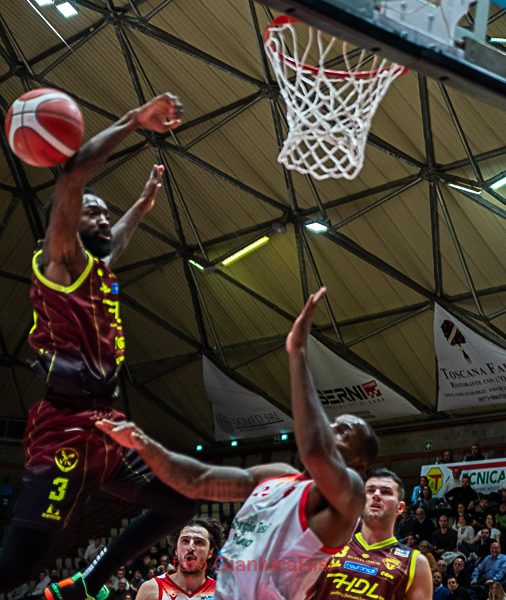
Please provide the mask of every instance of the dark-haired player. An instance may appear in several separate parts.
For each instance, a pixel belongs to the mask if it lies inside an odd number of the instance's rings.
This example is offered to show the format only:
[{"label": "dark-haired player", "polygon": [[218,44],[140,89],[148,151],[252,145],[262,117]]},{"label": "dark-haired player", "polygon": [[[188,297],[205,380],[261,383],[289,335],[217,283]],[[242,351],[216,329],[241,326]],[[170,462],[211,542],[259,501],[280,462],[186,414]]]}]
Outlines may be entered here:
[{"label": "dark-haired player", "polygon": [[142,584],[135,600],[188,600],[192,598],[203,600],[213,600],[216,582],[206,574],[211,571],[217,560],[219,550],[223,542],[223,528],[215,519],[200,517],[193,519],[181,529],[176,538],[176,546],[174,558],[176,572],[162,575],[149,580]]},{"label": "dark-haired player", "polygon": [[34,311],[34,324],[28,339],[37,354],[37,365],[46,385],[45,397],[31,408],[24,440],[26,459],[22,490],[15,507],[10,531],[4,542],[0,556],[0,591],[6,591],[25,581],[43,557],[50,543],[66,524],[91,490],[99,489],[151,508],[130,524],[121,535],[99,554],[85,572],[63,582],[51,584],[45,591],[47,600],[83,600],[87,597],[105,598],[107,591],[102,585],[115,568],[136,556],[166,533],[176,530],[194,514],[194,503],[160,483],[135,452],[127,452],[93,426],[97,420],[124,418],[110,407],[117,396],[118,376],[124,357],[125,343],[119,307],[119,285],[110,267],[122,253],[140,220],[153,207],[164,169],[162,165],[155,165],[139,198],[112,228],[106,202],[84,187],[96,174],[113,150],[131,133],[140,128],[163,133],[180,124],[181,106],[176,96],[164,93],[131,112],[84,144],[66,164],[57,179],[48,227],[41,247],[34,253],[31,295]]},{"label": "dark-haired player", "polygon": [[429,600],[432,596],[432,578],[427,560],[420,552],[398,542],[393,533],[396,519],[405,509],[404,490],[401,479],[394,473],[386,469],[377,469],[370,474],[365,483],[366,501],[361,530],[337,553],[331,558],[327,567],[315,586],[313,593],[307,596],[313,600],[362,600],[367,597],[388,600]]},{"label": "dark-haired player", "polygon": [[330,426],[308,372],[306,357],[306,348],[313,312],[326,290],[322,289],[317,294],[311,295],[288,335],[286,347],[289,354],[291,385],[291,406],[294,419],[295,435],[299,456],[307,471],[303,474],[286,464],[273,464],[256,466],[246,469],[208,465],[188,457],[167,450],[146,435],[132,423],[120,424],[105,420],[97,422],[97,426],[121,444],[136,450],[162,481],[190,497],[218,501],[245,501],[234,520],[227,540],[220,553],[215,600],[245,600],[302,599],[326,564],[329,556],[349,540],[354,531],[365,502],[364,485],[358,472],[364,472],[377,454],[378,440],[365,421],[353,415],[342,415]]}]

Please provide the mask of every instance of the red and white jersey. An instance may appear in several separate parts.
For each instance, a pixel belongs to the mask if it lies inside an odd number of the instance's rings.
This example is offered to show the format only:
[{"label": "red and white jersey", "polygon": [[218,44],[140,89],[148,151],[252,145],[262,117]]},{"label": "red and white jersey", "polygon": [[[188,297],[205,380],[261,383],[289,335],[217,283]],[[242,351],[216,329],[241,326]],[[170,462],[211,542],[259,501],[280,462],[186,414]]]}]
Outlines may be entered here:
[{"label": "red and white jersey", "polygon": [[298,600],[304,598],[307,591],[325,568],[330,555],[338,550],[323,547],[321,542],[307,526],[305,513],[308,494],[313,481],[298,474],[291,474],[266,480],[258,484],[234,518],[228,538],[220,553],[217,582],[214,600]]},{"label": "red and white jersey", "polygon": [[192,594],[179,587],[171,578],[168,573],[154,578],[157,583],[159,592],[158,600],[186,600],[190,599],[195,600],[214,600],[214,594],[216,583],[214,580],[206,576],[205,580],[202,586]]}]

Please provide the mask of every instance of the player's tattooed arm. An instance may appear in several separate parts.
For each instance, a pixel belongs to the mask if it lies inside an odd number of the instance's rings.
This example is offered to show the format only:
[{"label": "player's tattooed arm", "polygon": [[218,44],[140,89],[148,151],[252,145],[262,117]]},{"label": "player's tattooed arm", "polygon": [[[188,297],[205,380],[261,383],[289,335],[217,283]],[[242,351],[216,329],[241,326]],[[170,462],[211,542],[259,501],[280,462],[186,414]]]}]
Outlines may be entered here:
[{"label": "player's tattooed arm", "polygon": [[176,489],[182,494],[193,499],[202,499],[214,501],[241,501],[246,499],[259,481],[266,478],[286,471],[286,467],[274,465],[249,469],[243,469],[232,467],[208,465],[190,457],[168,450],[147,435],[132,422],[114,422],[106,420],[96,422],[96,426],[122,446],[135,449],[159,479],[169,486]]}]

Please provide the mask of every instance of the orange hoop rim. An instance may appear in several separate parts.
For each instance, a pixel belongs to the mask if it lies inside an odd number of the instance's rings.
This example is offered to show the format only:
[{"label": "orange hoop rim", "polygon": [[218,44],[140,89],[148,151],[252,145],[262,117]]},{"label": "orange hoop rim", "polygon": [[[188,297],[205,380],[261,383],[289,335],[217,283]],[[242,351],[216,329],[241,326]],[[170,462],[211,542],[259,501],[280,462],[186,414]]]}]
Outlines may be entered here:
[{"label": "orange hoop rim", "polygon": [[[396,63],[396,68],[392,65],[379,69],[367,71],[359,71],[353,72],[328,69],[321,69],[313,65],[309,65],[304,63],[298,63],[288,56],[269,48],[273,55],[277,53],[281,60],[289,64],[294,67],[300,67],[311,72],[315,75],[322,71],[327,77],[337,79],[371,79],[375,77],[380,73],[400,68],[399,76],[405,75],[410,69]],[[300,20],[285,14],[282,14],[270,21],[266,27],[263,34],[264,44],[268,42],[271,35],[272,29],[281,25],[290,24],[300,24]]]}]

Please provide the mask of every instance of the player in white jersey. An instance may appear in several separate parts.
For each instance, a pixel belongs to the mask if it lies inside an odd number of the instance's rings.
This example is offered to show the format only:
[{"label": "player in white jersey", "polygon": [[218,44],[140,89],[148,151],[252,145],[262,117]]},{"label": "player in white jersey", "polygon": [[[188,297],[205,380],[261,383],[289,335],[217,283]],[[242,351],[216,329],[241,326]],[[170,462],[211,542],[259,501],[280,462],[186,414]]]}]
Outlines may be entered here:
[{"label": "player in white jersey", "polygon": [[342,415],[329,424],[309,374],[306,358],[306,348],[314,310],[325,293],[323,287],[318,293],[311,295],[288,335],[286,345],[289,356],[291,385],[291,404],[297,448],[305,470],[302,474],[287,464],[258,465],[247,469],[210,465],[168,450],[150,438],[133,423],[124,422],[98,421],[96,426],[126,447],[135,448],[160,479],[188,497],[219,501],[246,501],[237,515],[222,553],[214,600],[298,600],[315,581],[332,553],[351,538],[365,503],[364,485],[358,472],[364,472],[377,454],[378,440],[365,421],[352,415]]},{"label": "player in white jersey", "polygon": [[146,581],[141,585],[135,600],[213,600],[216,583],[207,573],[212,570],[217,558],[219,549],[223,540],[223,530],[220,524],[214,519],[199,517],[191,520],[179,533],[176,537],[176,546],[174,560],[175,572],[169,572]]}]

